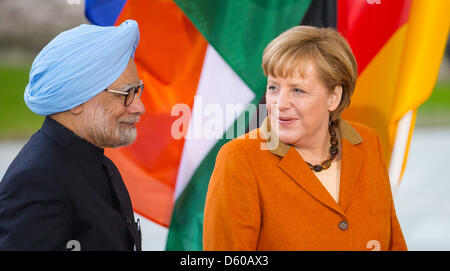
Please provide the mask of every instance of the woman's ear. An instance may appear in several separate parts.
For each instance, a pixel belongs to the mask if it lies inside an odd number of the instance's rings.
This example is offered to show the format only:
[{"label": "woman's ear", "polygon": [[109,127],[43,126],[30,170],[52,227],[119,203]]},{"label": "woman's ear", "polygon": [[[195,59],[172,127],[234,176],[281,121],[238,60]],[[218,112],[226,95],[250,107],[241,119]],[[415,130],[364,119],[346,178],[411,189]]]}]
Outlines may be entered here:
[{"label": "woman's ear", "polygon": [[331,93],[328,100],[329,108],[328,107],[329,112],[334,112],[332,111],[336,110],[340,103],[342,96],[342,92],[343,90],[341,85],[336,85],[332,92]]}]

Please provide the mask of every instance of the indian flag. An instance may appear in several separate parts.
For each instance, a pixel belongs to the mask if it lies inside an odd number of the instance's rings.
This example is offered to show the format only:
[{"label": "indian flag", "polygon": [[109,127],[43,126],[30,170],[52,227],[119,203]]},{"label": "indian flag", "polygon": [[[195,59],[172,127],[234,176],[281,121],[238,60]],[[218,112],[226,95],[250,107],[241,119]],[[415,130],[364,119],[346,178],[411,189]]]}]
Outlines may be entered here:
[{"label": "indian flag", "polygon": [[[335,1],[285,0],[281,1],[249,0],[117,0],[109,1],[86,0],[86,15],[91,22],[100,25],[116,25],[127,19],[133,19],[139,22],[141,37],[135,58],[139,75],[146,84],[142,99],[147,109],[138,126],[138,140],[129,147],[107,150],[106,154],[115,162],[121,172],[131,197],[135,211],[143,225],[143,249],[202,250],[203,209],[209,180],[218,150],[226,141],[243,133],[242,122],[246,127],[256,110],[251,109],[263,102],[266,81],[261,68],[262,51],[271,40],[290,27],[301,24],[335,27],[347,38],[357,58],[360,75],[350,108],[344,114],[345,118],[367,124],[377,130],[382,137],[386,158],[390,162],[391,180],[394,186],[398,184],[406,162],[408,145],[412,134],[417,107],[429,97],[434,85],[449,29],[450,20],[445,11],[449,10],[449,2],[445,0],[424,1],[418,0],[345,0]],[[146,235],[150,230],[154,235]]]}]

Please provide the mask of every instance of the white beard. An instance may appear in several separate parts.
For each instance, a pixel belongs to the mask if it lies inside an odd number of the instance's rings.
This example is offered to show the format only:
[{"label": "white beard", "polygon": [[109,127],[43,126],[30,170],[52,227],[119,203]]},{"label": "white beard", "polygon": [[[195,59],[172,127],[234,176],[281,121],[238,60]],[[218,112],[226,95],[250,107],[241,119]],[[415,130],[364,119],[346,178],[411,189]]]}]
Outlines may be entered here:
[{"label": "white beard", "polygon": [[86,135],[93,141],[92,143],[97,146],[103,148],[113,148],[130,145],[134,142],[137,136],[137,132],[135,127],[121,127],[120,122],[135,123],[139,117],[135,115],[123,120],[118,121],[112,126],[112,122],[116,121],[108,118],[111,114],[107,108],[95,101],[89,107],[87,116],[84,121],[87,126],[85,130]]}]

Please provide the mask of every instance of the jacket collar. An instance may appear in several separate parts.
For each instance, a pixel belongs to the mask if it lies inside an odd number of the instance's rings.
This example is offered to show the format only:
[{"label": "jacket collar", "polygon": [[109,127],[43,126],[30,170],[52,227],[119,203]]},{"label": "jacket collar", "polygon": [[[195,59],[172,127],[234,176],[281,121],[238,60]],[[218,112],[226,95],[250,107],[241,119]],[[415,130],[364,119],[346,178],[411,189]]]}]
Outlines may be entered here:
[{"label": "jacket collar", "polygon": [[344,212],[350,201],[359,176],[360,170],[364,161],[365,153],[357,145],[363,142],[363,138],[359,134],[350,124],[343,119],[339,117],[338,125],[338,129],[340,137],[342,152],[341,170],[339,200],[339,204],[334,200],[307,165],[301,156],[294,147],[278,140],[278,145],[271,145],[270,140],[274,134],[270,129],[270,122],[267,117],[261,126],[261,137],[266,140],[269,147],[270,152],[282,158],[278,166],[295,181],[300,186],[320,202],[344,216]]},{"label": "jacket collar", "polygon": [[96,147],[96,146],[80,137],[72,131],[67,128],[52,118],[48,116],[45,119],[40,131],[50,138],[55,142],[61,147],[70,152],[78,157],[83,161],[86,160],[93,161],[99,163],[103,162],[104,153],[104,149]]},{"label": "jacket collar", "polygon": [[[338,118],[338,129],[341,139],[346,139],[350,144],[355,145],[359,144],[359,143],[363,142],[363,138],[359,134],[348,122],[341,118]],[[280,157],[284,157],[292,146],[283,142],[279,139],[278,142],[273,142],[269,143],[269,148],[270,152]],[[271,127],[270,122],[268,117],[266,117],[263,122],[260,129],[262,138],[269,141],[272,137],[277,138],[275,131],[271,131]],[[273,147],[271,149],[271,143]]]}]

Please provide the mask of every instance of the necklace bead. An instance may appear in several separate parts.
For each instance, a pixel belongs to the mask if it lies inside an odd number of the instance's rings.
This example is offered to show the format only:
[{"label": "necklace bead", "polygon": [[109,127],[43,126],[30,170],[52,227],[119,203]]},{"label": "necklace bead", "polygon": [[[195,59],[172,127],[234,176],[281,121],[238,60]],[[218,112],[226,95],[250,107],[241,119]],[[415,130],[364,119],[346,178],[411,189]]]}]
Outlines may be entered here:
[{"label": "necklace bead", "polygon": [[315,170],[313,171],[319,172],[323,169],[320,165],[314,165],[313,169]]},{"label": "necklace bead", "polygon": [[310,169],[315,171],[316,172],[320,172],[320,171],[328,169],[331,165],[332,160],[334,159],[338,152],[338,141],[336,137],[336,133],[334,129],[335,125],[336,124],[332,121],[331,120],[328,130],[329,130],[331,147],[330,148],[330,157],[326,160],[321,163],[321,165],[312,165],[311,163],[307,162],[306,162]]}]

